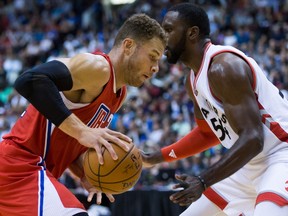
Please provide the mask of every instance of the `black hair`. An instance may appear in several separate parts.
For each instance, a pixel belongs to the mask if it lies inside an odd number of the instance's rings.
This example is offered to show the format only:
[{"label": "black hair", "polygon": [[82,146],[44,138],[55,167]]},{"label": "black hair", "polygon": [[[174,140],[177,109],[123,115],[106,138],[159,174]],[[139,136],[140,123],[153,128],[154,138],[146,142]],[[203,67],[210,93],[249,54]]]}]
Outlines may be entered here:
[{"label": "black hair", "polygon": [[210,33],[210,25],[208,16],[206,12],[200,7],[194,4],[190,3],[181,3],[175,5],[168,9],[168,11],[172,11],[179,12],[178,17],[179,19],[184,21],[185,25],[187,25],[187,27],[197,26],[199,29],[199,34],[203,37],[209,37]]}]

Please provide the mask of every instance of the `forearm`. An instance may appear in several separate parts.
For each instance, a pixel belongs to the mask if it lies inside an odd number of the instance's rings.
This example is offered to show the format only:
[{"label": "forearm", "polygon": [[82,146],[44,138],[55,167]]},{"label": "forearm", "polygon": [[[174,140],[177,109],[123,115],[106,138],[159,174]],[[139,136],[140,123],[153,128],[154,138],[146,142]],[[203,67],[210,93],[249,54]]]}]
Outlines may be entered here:
[{"label": "forearm", "polygon": [[219,140],[217,138],[213,133],[214,132],[209,132],[203,133],[199,127],[196,127],[188,134],[178,141],[171,145],[163,148],[161,150],[162,155],[165,161],[169,162],[177,160],[191,156],[197,154],[206,150],[218,144],[219,144]]},{"label": "forearm", "polygon": [[35,67],[25,72],[18,77],[14,85],[15,89],[24,97],[42,114],[54,124],[58,126],[72,113],[65,105],[60,95],[59,91],[70,90],[72,87],[72,79],[70,73],[68,69],[63,63],[57,61],[53,61]]},{"label": "forearm", "polygon": [[81,140],[82,134],[88,127],[74,114],[72,114],[68,117],[58,126],[60,130],[61,130],[65,133],[78,140],[78,142],[80,138]]},{"label": "forearm", "polygon": [[204,181],[207,187],[208,187],[230,176],[241,168],[246,164],[254,157],[262,151],[263,144],[261,138],[257,136],[242,135],[230,149],[224,154],[220,160],[204,171],[200,175]]},{"label": "forearm", "polygon": [[211,130],[209,126],[204,119],[196,119],[198,126],[180,140],[153,153],[142,153],[142,157],[144,166],[149,167],[162,162],[170,162],[191,156],[201,152],[208,149],[213,146],[219,144],[219,140]]},{"label": "forearm", "polygon": [[70,171],[76,176],[80,179],[82,179],[84,176],[83,164],[83,160],[84,154],[83,154],[79,156],[78,159],[73,162],[69,167]]}]

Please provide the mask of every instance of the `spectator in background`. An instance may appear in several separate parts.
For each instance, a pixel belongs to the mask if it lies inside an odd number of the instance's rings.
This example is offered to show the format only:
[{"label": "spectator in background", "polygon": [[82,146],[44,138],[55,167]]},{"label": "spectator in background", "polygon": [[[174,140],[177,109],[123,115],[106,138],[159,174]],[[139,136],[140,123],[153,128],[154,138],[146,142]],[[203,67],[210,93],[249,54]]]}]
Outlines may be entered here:
[{"label": "spectator in background", "polygon": [[3,66],[4,72],[6,75],[6,80],[8,85],[11,86],[13,85],[16,79],[22,71],[23,69],[22,61],[20,59],[12,49],[13,48],[11,48],[7,50],[7,54],[6,58],[3,63]]}]

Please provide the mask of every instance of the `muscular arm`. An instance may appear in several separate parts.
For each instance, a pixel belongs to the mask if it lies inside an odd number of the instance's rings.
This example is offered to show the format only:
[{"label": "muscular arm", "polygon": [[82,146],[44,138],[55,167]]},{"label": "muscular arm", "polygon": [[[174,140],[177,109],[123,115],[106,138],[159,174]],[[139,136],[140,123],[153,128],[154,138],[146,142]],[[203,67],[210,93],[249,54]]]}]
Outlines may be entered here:
[{"label": "muscular arm", "polygon": [[93,101],[101,92],[103,87],[107,82],[110,76],[110,68],[108,62],[101,56],[90,54],[79,54],[74,57],[59,59],[57,61],[45,63],[25,72],[16,80],[15,87],[17,91],[31,102],[46,118],[50,120],[64,132],[78,140],[79,143],[87,147],[95,148],[100,163],[104,163],[100,149],[101,145],[105,146],[111,154],[112,158],[117,159],[117,155],[108,141],[116,143],[125,150],[129,149],[121,140],[131,141],[132,140],[123,134],[108,129],[92,128],[87,126],[65,106],[60,95],[59,91],[63,91],[66,97],[73,102],[78,103],[88,103]]},{"label": "muscular arm", "polygon": [[84,177],[83,162],[84,154],[86,153],[81,154],[72,164],[70,164],[69,168],[72,173],[80,179],[82,179]]},{"label": "muscular arm", "polygon": [[244,60],[232,54],[221,54],[214,59],[209,72],[209,81],[212,92],[222,101],[227,118],[232,127],[239,137],[235,144],[228,150],[218,162],[200,174],[208,187],[219,181],[231,175],[242,167],[263,150],[263,130],[256,98],[252,88],[252,73],[250,68]]}]

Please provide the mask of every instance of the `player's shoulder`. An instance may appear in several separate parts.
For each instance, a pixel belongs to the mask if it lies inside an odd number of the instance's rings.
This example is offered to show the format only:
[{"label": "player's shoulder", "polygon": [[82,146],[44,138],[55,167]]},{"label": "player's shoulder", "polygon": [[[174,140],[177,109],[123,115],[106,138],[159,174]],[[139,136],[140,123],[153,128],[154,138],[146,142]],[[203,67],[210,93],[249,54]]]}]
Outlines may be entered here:
[{"label": "player's shoulder", "polygon": [[223,52],[213,57],[212,62],[211,60],[210,66],[208,71],[210,76],[223,77],[221,78],[233,76],[235,77],[240,76],[244,76],[249,68],[247,62],[241,57],[235,53],[229,52]]},{"label": "player's shoulder", "polygon": [[104,56],[100,55],[96,55],[91,53],[81,53],[76,55],[75,55],[72,60],[80,63],[86,65],[92,69],[97,70],[101,70],[105,71],[108,70],[109,72],[110,66],[108,61]]},{"label": "player's shoulder", "polygon": [[72,57],[69,62],[70,62],[70,68],[71,68],[75,71],[79,72],[81,77],[86,77],[89,79],[93,78],[91,77],[96,77],[105,81],[105,82],[109,80],[110,74],[110,69],[111,71],[110,65],[108,61],[105,57],[101,55],[97,55],[89,53],[81,53]]}]

